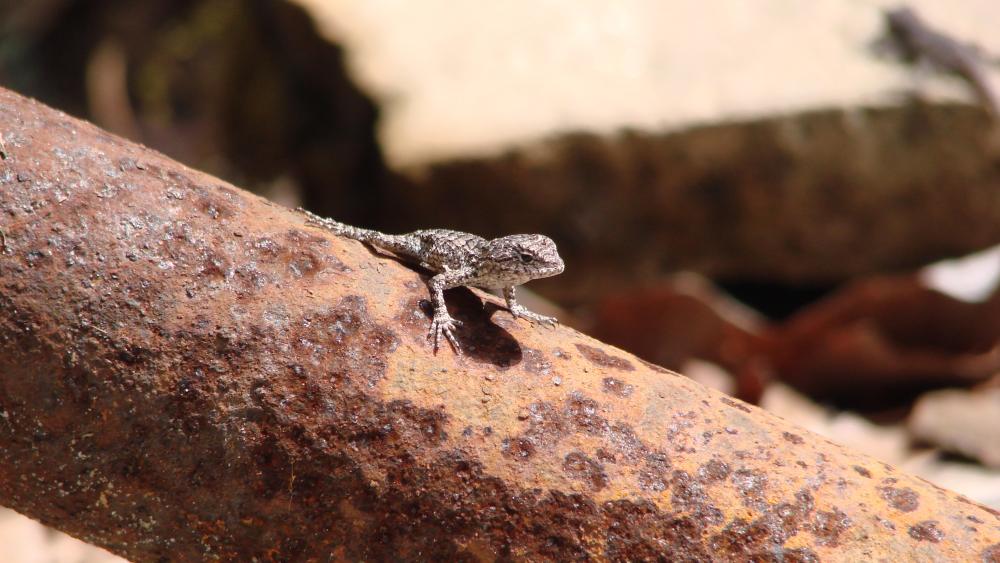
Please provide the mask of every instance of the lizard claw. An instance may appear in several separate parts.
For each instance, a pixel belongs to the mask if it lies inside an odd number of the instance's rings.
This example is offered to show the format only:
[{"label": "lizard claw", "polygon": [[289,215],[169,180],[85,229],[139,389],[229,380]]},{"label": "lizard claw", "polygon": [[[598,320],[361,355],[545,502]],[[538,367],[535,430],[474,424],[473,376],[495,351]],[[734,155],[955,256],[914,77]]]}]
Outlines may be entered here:
[{"label": "lizard claw", "polygon": [[553,330],[557,326],[558,322],[555,317],[541,316],[541,318],[534,321]]},{"label": "lizard claw", "polygon": [[458,326],[462,325],[462,322],[454,319],[445,313],[440,315],[435,314],[430,327],[428,338],[433,338],[434,351],[436,352],[439,346],[440,337],[443,333],[457,354],[461,356],[461,350],[455,337],[452,331]]}]

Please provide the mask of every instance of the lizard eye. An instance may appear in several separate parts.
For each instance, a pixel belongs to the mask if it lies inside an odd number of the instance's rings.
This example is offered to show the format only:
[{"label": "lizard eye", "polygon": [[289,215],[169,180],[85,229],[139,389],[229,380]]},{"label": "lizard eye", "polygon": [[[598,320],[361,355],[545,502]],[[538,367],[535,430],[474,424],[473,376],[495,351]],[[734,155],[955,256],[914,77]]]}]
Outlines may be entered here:
[{"label": "lizard eye", "polygon": [[534,258],[534,256],[530,254],[526,253],[521,253],[519,256],[520,261],[523,263],[527,264],[532,262]]}]

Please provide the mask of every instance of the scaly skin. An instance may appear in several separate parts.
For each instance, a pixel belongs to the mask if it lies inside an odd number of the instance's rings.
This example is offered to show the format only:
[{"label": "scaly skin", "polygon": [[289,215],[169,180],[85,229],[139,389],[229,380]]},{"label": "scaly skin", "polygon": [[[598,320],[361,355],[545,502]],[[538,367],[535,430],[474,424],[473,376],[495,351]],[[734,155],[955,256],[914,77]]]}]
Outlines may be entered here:
[{"label": "scaly skin", "polygon": [[444,290],[459,286],[472,286],[481,288],[502,290],[509,310],[514,317],[553,326],[558,320],[529,311],[515,300],[515,287],[531,280],[557,275],[564,270],[564,264],[553,241],[548,237],[537,234],[519,234],[488,240],[473,234],[443,229],[420,230],[405,234],[393,235],[351,226],[299,209],[307,215],[309,224],[325,228],[337,235],[357,240],[394,253],[404,259],[420,265],[436,274],[428,281],[434,312],[428,335],[436,352],[442,334],[458,354],[462,353],[453,332],[461,323],[451,317],[447,310],[443,294]]}]

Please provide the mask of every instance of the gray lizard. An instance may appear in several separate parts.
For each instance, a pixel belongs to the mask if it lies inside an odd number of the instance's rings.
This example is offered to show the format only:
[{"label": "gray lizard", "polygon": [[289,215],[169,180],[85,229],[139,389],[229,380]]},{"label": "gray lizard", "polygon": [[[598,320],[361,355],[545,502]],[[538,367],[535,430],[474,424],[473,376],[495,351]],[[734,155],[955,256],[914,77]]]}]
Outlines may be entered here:
[{"label": "gray lizard", "polygon": [[462,323],[452,318],[446,308],[443,291],[458,286],[472,286],[481,288],[501,290],[512,316],[552,326],[557,322],[555,318],[541,315],[530,311],[516,301],[515,287],[530,280],[553,276],[563,272],[564,264],[553,241],[548,237],[537,234],[516,234],[489,240],[475,235],[458,231],[439,229],[420,230],[405,234],[393,235],[351,226],[319,216],[300,208],[308,216],[308,223],[325,228],[337,235],[360,241],[391,252],[436,274],[428,280],[434,312],[428,335],[436,351],[442,333],[458,354],[462,352],[452,331]]},{"label": "gray lizard", "polygon": [[[914,9],[905,6],[889,10],[885,15],[891,39],[895,39],[895,46],[905,58],[914,61],[925,61],[963,77],[972,87],[980,99],[982,104],[995,120],[1000,120],[1000,97],[991,81],[987,63],[993,63],[986,51],[977,45],[960,41],[927,25]],[[880,42],[881,46],[892,46],[892,44]]]}]

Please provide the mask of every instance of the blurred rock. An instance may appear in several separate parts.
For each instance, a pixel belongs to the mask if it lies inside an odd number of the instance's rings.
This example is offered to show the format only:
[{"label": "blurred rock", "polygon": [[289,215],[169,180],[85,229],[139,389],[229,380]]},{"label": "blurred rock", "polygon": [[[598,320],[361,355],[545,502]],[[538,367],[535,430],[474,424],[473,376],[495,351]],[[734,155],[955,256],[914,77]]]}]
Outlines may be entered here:
[{"label": "blurred rock", "polygon": [[658,283],[629,288],[619,293],[610,294],[594,306],[595,313],[592,327],[585,327],[599,339],[627,349],[649,361],[670,369],[679,370],[687,359],[693,357],[711,361],[724,366],[732,366],[742,361],[754,346],[752,333],[759,329],[763,321],[750,310],[727,297],[702,278],[690,274],[663,279]]},{"label": "blurred rock", "polygon": [[908,422],[909,429],[916,438],[951,452],[955,452],[980,461],[988,466],[1000,469],[1000,388],[986,388],[977,390],[944,390],[925,394],[916,402]]},{"label": "blurred rock", "polygon": [[754,360],[761,352],[762,344],[758,335],[763,320],[751,310],[725,295],[705,279],[693,274],[683,274],[638,287],[632,287],[608,295],[594,305],[592,326],[582,325],[595,337],[628,350],[648,361],[683,373],[709,386],[737,396],[749,402],[756,403],[770,374]]},{"label": "blurred rock", "polygon": [[966,256],[939,262],[922,269],[918,274],[919,278],[924,285],[958,299],[973,302],[987,301],[994,293],[1000,283],[1000,246],[995,246],[988,249]]},{"label": "blurred rock", "polygon": [[965,462],[944,459],[939,450],[914,449],[906,429],[902,424],[875,424],[863,417],[849,411],[833,411],[819,405],[785,385],[773,384],[768,387],[761,400],[760,406],[788,421],[817,433],[835,442],[849,446],[886,462],[895,464],[941,487],[957,491],[971,499],[996,509],[1000,509],[1000,470],[992,469]]},{"label": "blurred rock", "polygon": [[817,404],[807,397],[784,385],[775,383],[768,386],[760,402],[761,407],[793,423],[841,444],[846,445],[891,464],[903,463],[909,455],[909,440],[905,430],[901,425],[876,425],[860,415],[847,411],[833,411]]},{"label": "blurred rock", "polygon": [[830,398],[846,404],[868,408],[906,405],[918,392],[936,387],[969,386],[985,381],[1000,369],[1000,295],[996,294],[983,303],[971,303],[958,300],[926,287],[914,276],[872,278],[851,284],[824,300],[803,310],[782,325],[772,329],[766,334],[771,346],[769,356],[776,374],[783,380],[813,397]]},{"label": "blurred rock", "polygon": [[903,469],[917,475],[939,486],[959,493],[974,501],[1000,511],[1000,470],[987,468],[973,463],[945,459],[937,449],[915,454],[899,466]]},{"label": "blurred rock", "polygon": [[[396,169],[479,156],[496,157],[507,149],[569,131],[612,133],[626,129],[674,133],[704,125],[806,111],[895,104],[901,91],[914,88],[912,70],[896,59],[880,56],[870,45],[888,34],[883,10],[898,3],[885,0],[858,6],[830,0],[817,0],[804,9],[778,0],[769,0],[750,9],[736,0],[691,5],[638,0],[610,4],[596,0],[554,0],[541,5],[530,0],[514,0],[500,4],[430,0],[419,3],[361,3],[348,0],[292,0],[311,14],[322,34],[344,46],[351,76],[385,108],[379,129],[388,160]],[[926,0],[915,2],[926,23],[1000,53],[1000,43],[989,15],[1000,16],[1000,7],[964,0],[945,5]],[[923,85],[930,100],[975,100],[965,85],[931,75]],[[787,130],[789,135],[818,132]]]},{"label": "blurred rock", "polygon": [[708,387],[729,395],[735,395],[737,391],[733,375],[714,363],[694,358],[692,358],[684,362],[682,369],[680,373],[704,386]]},{"label": "blurred rock", "polygon": [[0,508],[0,560],[4,563],[127,563],[127,561],[100,548],[87,544],[61,532],[51,529],[12,510]]}]

